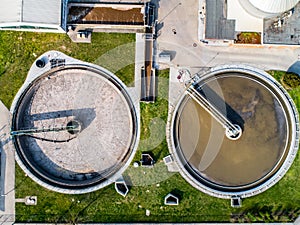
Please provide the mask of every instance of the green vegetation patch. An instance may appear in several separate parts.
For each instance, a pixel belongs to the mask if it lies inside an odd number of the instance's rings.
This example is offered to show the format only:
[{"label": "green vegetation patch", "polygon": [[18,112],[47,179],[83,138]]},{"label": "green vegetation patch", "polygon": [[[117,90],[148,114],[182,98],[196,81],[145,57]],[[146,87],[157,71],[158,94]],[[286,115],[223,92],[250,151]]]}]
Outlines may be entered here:
[{"label": "green vegetation patch", "polygon": [[297,74],[291,73],[287,73],[285,74],[284,75],[282,81],[286,85],[290,87],[288,88],[296,88],[300,86],[300,76]]},{"label": "green vegetation patch", "polygon": [[283,71],[268,71],[277,81],[281,83],[282,86],[286,89],[287,89],[295,104],[299,113],[300,110],[300,76],[292,73],[287,73]]},{"label": "green vegetation patch", "polygon": [[162,158],[169,154],[165,135],[166,133],[166,126],[168,114],[168,104],[169,82],[169,70],[164,70],[162,71],[158,71],[157,82],[158,89],[157,92],[157,100],[153,103],[140,103],[141,125],[141,130],[140,141],[138,150],[139,150],[138,154],[135,156],[138,161],[142,152],[151,152],[155,160],[162,160]]},{"label": "green vegetation patch", "polygon": [[240,32],[242,33],[237,34],[237,40],[236,38],[235,43],[240,44],[261,44],[261,34],[258,32]]},{"label": "green vegetation patch", "polygon": [[[120,34],[98,33],[93,33],[91,44],[77,43],[73,43],[66,34],[53,34],[41,33],[23,32],[1,31],[0,36],[0,98],[7,107],[10,107],[12,101],[16,93],[23,83],[32,64],[39,56],[47,51],[52,50],[60,51],[74,58],[88,62],[94,63],[107,68],[105,62],[98,59],[102,56],[108,54],[111,50],[129,43],[134,43],[135,39],[135,34]],[[121,66],[115,71],[119,78],[127,84],[132,84],[134,80],[134,54],[135,50],[133,46],[130,51],[123,51],[122,53],[124,57],[130,64],[118,62]]]}]

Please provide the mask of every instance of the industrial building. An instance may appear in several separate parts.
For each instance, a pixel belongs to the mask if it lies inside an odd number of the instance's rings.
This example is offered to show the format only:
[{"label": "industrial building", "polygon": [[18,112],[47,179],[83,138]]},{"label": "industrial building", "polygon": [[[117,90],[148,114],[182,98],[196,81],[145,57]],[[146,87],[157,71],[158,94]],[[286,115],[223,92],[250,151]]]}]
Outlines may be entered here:
[{"label": "industrial building", "polygon": [[44,1],[40,0],[1,0],[0,17],[0,29],[7,30],[25,30],[29,31],[50,32],[57,32],[64,33],[66,28],[66,24],[67,0],[48,0]]},{"label": "industrial building", "polygon": [[[7,0],[3,0],[1,9],[0,10],[0,29],[5,30],[18,30],[42,32],[55,32],[66,33],[71,30],[71,36],[75,32],[80,34],[84,31],[108,31],[123,32],[145,32],[146,27],[153,25],[153,11],[149,9],[149,5],[147,2],[135,1],[79,1],[57,0],[52,1],[32,0],[17,0],[11,1]],[[72,38],[76,41],[76,38]]]}]

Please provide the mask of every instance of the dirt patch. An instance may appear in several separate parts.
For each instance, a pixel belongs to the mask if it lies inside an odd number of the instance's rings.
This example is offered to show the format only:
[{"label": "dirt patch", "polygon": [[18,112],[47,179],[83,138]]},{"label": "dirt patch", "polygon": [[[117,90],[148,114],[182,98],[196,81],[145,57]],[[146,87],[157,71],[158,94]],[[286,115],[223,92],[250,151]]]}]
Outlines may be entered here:
[{"label": "dirt patch", "polygon": [[107,7],[93,7],[95,8],[87,7],[82,7],[74,6],[69,9],[68,22],[71,23],[92,23],[117,24],[121,24],[138,25],[144,23],[144,16],[142,12],[141,13],[141,8],[134,8],[126,10],[122,9],[118,9]]},{"label": "dirt patch", "polygon": [[240,44],[261,44],[261,34],[257,32],[242,32],[237,34],[237,39],[235,39],[235,43]]}]

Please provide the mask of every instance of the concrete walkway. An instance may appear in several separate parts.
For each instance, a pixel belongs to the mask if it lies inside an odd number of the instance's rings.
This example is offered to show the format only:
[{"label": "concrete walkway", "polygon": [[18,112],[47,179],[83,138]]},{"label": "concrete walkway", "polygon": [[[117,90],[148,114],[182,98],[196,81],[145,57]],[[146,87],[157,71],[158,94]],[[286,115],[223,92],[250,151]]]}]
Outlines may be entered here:
[{"label": "concrete walkway", "polygon": [[0,189],[1,196],[0,194],[0,224],[13,224],[15,220],[15,189],[14,191],[15,185],[15,168],[14,149],[12,143],[10,139],[10,112],[6,108],[0,100],[0,140],[1,160],[0,165],[1,169],[0,182],[1,191]]}]

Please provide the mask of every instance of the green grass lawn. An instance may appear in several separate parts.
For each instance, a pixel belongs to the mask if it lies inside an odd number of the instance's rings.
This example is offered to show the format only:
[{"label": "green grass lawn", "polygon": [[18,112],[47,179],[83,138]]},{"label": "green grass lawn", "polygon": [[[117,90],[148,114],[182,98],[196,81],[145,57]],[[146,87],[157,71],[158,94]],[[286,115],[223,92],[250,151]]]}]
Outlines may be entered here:
[{"label": "green grass lawn", "polygon": [[[53,223],[62,222],[72,223],[87,222],[192,222],[235,222],[239,221],[256,222],[260,221],[269,222],[281,222],[294,220],[300,212],[300,160],[298,155],[291,168],[281,181],[267,191],[259,195],[243,200],[243,207],[236,209],[230,207],[230,201],[211,197],[197,190],[190,185],[177,173],[169,173],[161,159],[168,154],[167,144],[164,136],[166,122],[168,114],[168,70],[159,71],[158,98],[154,104],[141,103],[141,142],[134,160],[139,160],[141,152],[151,152],[156,160],[156,164],[152,169],[130,166],[124,175],[130,178],[133,185],[125,198],[117,194],[112,185],[92,193],[81,195],[66,195],[50,191],[40,186],[27,177],[20,168],[16,165],[16,199],[31,195],[36,195],[39,203],[35,206],[26,206],[22,203],[16,203],[16,221],[21,222],[49,222]],[[48,50],[59,50],[73,57],[90,62],[95,62],[100,65],[105,65],[114,71],[120,71],[116,74],[127,84],[132,83],[134,66],[128,62],[132,61],[133,53],[126,47],[122,54],[128,55],[129,61],[121,64],[126,66],[119,69],[110,63],[110,55],[106,53],[120,45],[133,42],[135,35],[121,34],[108,34],[98,33],[93,34],[92,44],[72,44],[65,35],[55,34],[48,34],[0,32],[0,99],[9,107],[15,94],[22,84],[32,63],[36,59],[35,55],[39,55]],[[171,192],[176,193],[180,198],[180,204],[176,206],[163,206],[164,196]],[[299,110],[300,106],[300,86],[291,87],[287,87]],[[284,80],[285,73],[273,72],[270,73],[280,81]],[[144,215],[147,208],[152,213],[148,218]]]},{"label": "green grass lawn", "polygon": [[[134,56],[135,50],[134,48],[135,34],[122,34],[94,33],[92,36],[92,44],[84,44],[72,43],[66,34],[51,34],[41,33],[0,31],[0,85],[1,89],[0,94],[0,98],[7,107],[9,107],[16,93],[23,83],[32,64],[36,58],[47,51],[52,50],[60,51],[72,57],[88,62],[95,63],[108,69],[112,69],[110,64],[108,63],[111,54],[109,54],[112,49],[116,49],[119,53],[121,48],[122,51],[115,64],[121,65],[118,67],[114,67],[114,72],[127,84],[132,84],[134,80]],[[125,46],[122,48],[118,47],[120,46]],[[128,46],[132,46],[132,48],[126,47]]]}]

